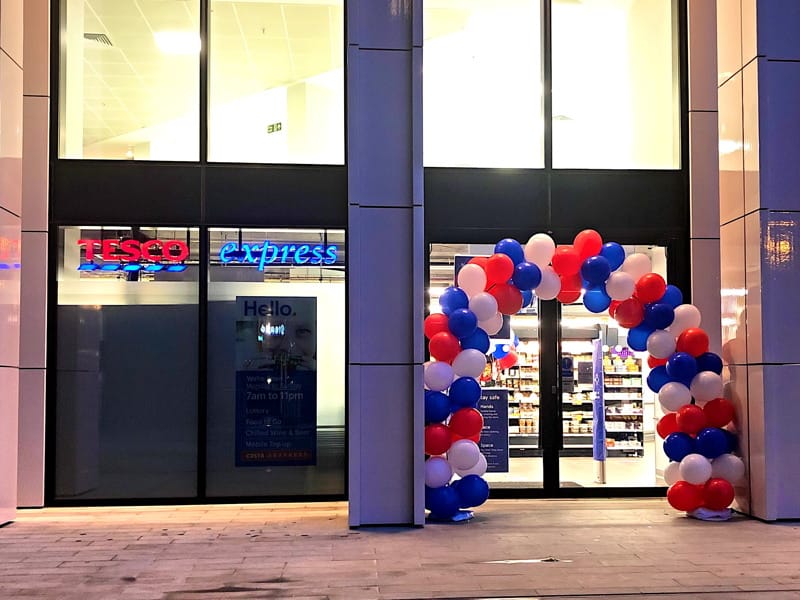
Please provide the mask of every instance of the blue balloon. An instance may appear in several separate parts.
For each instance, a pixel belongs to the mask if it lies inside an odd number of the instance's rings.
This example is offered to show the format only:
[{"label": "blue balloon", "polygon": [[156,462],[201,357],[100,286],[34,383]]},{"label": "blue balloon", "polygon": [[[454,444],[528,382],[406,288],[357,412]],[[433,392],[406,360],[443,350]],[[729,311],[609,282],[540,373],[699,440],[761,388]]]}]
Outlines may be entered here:
[{"label": "blue balloon", "polygon": [[479,326],[471,335],[460,339],[462,350],[469,349],[476,349],[485,354],[489,351],[490,345],[490,340],[488,334],[482,329]]},{"label": "blue balloon", "polygon": [[702,354],[696,358],[698,372],[703,371],[712,371],[718,374],[722,374],[723,364],[722,359],[715,353],[708,352],[703,354]]},{"label": "blue balloon", "polygon": [[442,308],[444,314],[449,316],[452,311],[463,308],[468,308],[469,303],[469,299],[466,293],[458,287],[450,286],[443,292],[439,299],[439,303]]},{"label": "blue balloon", "polygon": [[495,344],[495,349],[492,353],[495,359],[500,359],[504,357],[508,354],[510,350],[504,350],[504,344]]},{"label": "blue balloon", "polygon": [[530,290],[522,290],[521,293],[522,293],[523,301],[522,307],[524,308],[529,306],[532,304],[534,296],[533,292]]},{"label": "blue balloon", "polygon": [[[536,287],[540,284],[542,276],[541,271],[537,265],[524,261],[515,266],[512,281],[515,286],[522,291],[530,290]],[[524,298],[523,303],[524,306]]]},{"label": "blue balloon", "polygon": [[606,310],[610,305],[611,299],[602,288],[591,288],[585,292],[583,299],[584,306],[592,313],[600,313]]},{"label": "blue balloon", "polygon": [[660,365],[653,368],[647,376],[647,384],[650,390],[657,394],[662,387],[671,381],[671,380],[664,365]]},{"label": "blue balloon", "polygon": [[693,356],[685,352],[676,352],[669,357],[666,366],[666,370],[671,380],[682,383],[688,387],[698,371],[698,367],[697,362]]},{"label": "blue balloon", "polygon": [[425,423],[440,423],[446,419],[450,413],[450,399],[445,393],[429,390],[425,390]]},{"label": "blue balloon", "polygon": [[615,242],[607,242],[602,247],[599,255],[605,258],[609,263],[611,270],[614,271],[618,269],[623,263],[625,259],[625,252],[623,247],[619,244]]},{"label": "blue balloon", "polygon": [[525,260],[524,249],[518,241],[510,238],[500,240],[495,246],[494,253],[505,254],[510,257],[515,266]]},{"label": "blue balloon", "polygon": [[602,284],[607,280],[611,272],[610,262],[602,256],[598,255],[586,258],[583,263],[580,269],[581,277],[591,284],[598,285]]},{"label": "blue balloon", "polygon": [[451,384],[449,391],[449,395],[452,411],[462,408],[470,407],[475,408],[480,400],[481,390],[479,383],[473,377],[460,377]]},{"label": "blue balloon", "polygon": [[663,444],[663,448],[666,455],[673,461],[680,462],[686,456],[695,452],[695,441],[688,434],[681,432],[678,432],[668,435]]},{"label": "blue balloon", "polygon": [[643,323],[629,330],[627,338],[627,343],[630,348],[636,351],[645,351],[647,347],[647,340],[650,334],[655,330],[644,323]]},{"label": "blue balloon", "polygon": [[658,300],[658,303],[665,303],[672,307],[673,309],[682,304],[683,304],[683,295],[680,289],[677,286],[671,285],[667,285],[666,290],[662,298]]},{"label": "blue balloon", "polygon": [[645,310],[644,323],[655,329],[665,329],[674,321],[674,309],[666,303],[652,303],[645,306]]},{"label": "blue balloon", "polygon": [[458,338],[463,338],[468,337],[474,333],[478,325],[478,321],[476,315],[468,309],[464,308],[454,309],[449,315],[448,324],[450,332]]},{"label": "blue balloon", "polygon": [[482,504],[488,499],[490,490],[487,482],[481,477],[475,474],[470,474],[456,481],[452,484],[459,499],[460,508],[468,508],[478,506]]},{"label": "blue balloon", "polygon": [[425,487],[425,508],[430,510],[432,516],[442,519],[447,519],[452,517],[458,512],[460,499],[458,495],[451,485],[447,485],[437,488]]},{"label": "blue balloon", "polygon": [[714,459],[723,454],[730,452],[730,445],[725,431],[719,428],[706,428],[697,433],[696,442],[697,452],[710,459]]}]

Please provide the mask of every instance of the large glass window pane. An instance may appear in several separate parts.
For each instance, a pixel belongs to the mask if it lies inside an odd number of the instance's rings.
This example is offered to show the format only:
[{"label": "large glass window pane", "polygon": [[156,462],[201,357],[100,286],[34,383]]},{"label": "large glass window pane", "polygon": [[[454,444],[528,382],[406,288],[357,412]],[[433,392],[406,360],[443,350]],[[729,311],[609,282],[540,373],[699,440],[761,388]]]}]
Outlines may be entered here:
[{"label": "large glass window pane", "polygon": [[248,496],[342,495],[345,491],[345,306],[344,231],[336,230],[211,229],[210,234],[210,258],[208,296],[207,495],[217,497]]},{"label": "large glass window pane", "polygon": [[427,0],[424,4],[424,42],[425,46],[423,98],[424,102],[424,164],[428,166],[540,168],[544,166],[544,142],[542,90],[541,31],[541,0]]},{"label": "large glass window pane", "polygon": [[226,162],[344,164],[344,145],[343,0],[276,1],[272,0],[212,0],[210,20],[210,75],[209,160]]},{"label": "large glass window pane", "polygon": [[59,156],[64,158],[198,161],[199,65],[199,0],[167,2],[160,0],[61,0],[60,8],[62,39],[60,73],[59,124]]},{"label": "large glass window pane", "polygon": [[577,2],[573,0],[552,0],[552,21],[553,167],[558,168],[658,169],[675,169],[680,167],[679,90],[677,0],[593,0],[589,2]]},{"label": "large glass window pane", "polygon": [[133,227],[62,227],[59,232],[57,333],[55,495],[59,499],[114,499],[196,497],[197,458],[198,230]]}]

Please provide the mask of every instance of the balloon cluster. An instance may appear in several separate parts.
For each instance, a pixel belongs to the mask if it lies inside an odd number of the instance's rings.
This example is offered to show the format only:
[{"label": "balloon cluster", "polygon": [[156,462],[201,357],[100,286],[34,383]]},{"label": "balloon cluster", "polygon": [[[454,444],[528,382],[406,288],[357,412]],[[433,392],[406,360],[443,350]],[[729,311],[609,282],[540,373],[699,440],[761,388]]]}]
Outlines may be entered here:
[{"label": "balloon cluster", "polygon": [[[580,231],[571,245],[557,245],[548,234],[534,234],[524,246],[510,238],[496,243],[493,256],[472,258],[457,274],[457,286],[448,287],[439,298],[442,314],[432,314],[424,320],[430,355],[436,360],[425,365],[425,448],[426,506],[436,517],[449,518],[461,508],[478,506],[488,498],[489,488],[482,476],[488,467],[478,445],[484,420],[477,408],[481,390],[477,379],[484,370],[491,339],[503,326],[503,315],[514,315],[536,298],[573,304],[583,295],[583,304],[591,313],[607,312],[628,331],[627,344],[632,350],[649,352],[647,386],[656,393],[666,414],[658,423],[657,431],[664,440],[664,451],[672,461],[665,471],[669,503],[678,510],[692,511],[702,507],[721,511],[733,502],[733,486],[744,474],[744,463],[734,455],[735,437],[727,428],[734,417],[732,404],[723,397],[722,360],[710,351],[708,334],[700,328],[701,314],[695,306],[683,303],[683,293],[654,272],[649,258],[641,253],[626,255],[620,243],[604,242],[595,230]],[[500,369],[514,366],[518,359],[512,347],[492,350]],[[451,484],[454,473],[462,477]]]}]

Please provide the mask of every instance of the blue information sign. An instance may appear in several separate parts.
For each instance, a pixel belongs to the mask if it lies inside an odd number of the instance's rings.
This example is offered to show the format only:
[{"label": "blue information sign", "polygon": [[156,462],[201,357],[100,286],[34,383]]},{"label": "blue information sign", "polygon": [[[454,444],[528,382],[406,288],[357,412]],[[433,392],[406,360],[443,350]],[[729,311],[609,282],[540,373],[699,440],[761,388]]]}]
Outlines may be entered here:
[{"label": "blue information sign", "polygon": [[258,297],[237,297],[239,315],[236,325],[236,361],[237,367],[235,383],[236,415],[236,466],[316,465],[316,298]]},{"label": "blue information sign", "polygon": [[593,387],[594,391],[593,410],[593,458],[597,461],[605,461],[607,454],[605,436],[605,421],[604,390],[604,377],[602,359],[603,355],[601,342],[599,339],[593,341],[592,364],[593,362]]},{"label": "blue information sign", "polygon": [[484,424],[479,444],[481,450],[487,461],[487,472],[504,473],[509,471],[509,432],[508,409],[508,389],[484,388],[482,392],[478,407],[484,419]]}]

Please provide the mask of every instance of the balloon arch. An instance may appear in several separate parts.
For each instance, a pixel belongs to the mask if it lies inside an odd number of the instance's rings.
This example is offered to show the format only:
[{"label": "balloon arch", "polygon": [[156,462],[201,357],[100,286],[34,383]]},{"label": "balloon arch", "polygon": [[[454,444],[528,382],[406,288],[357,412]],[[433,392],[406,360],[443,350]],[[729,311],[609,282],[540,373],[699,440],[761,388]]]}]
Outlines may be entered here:
[{"label": "balloon arch", "polygon": [[[650,258],[643,254],[626,255],[620,243],[604,242],[595,230],[584,230],[576,236],[572,245],[556,245],[550,235],[534,234],[524,246],[511,238],[496,243],[493,256],[473,258],[457,272],[457,285],[446,288],[439,300],[442,312],[429,315],[423,324],[433,361],[425,364],[425,503],[433,518],[452,520],[461,510],[481,505],[489,496],[489,485],[483,477],[488,465],[479,445],[484,418],[477,409],[482,389],[478,381],[486,365],[491,336],[501,329],[504,315],[514,315],[536,298],[571,303],[579,300],[583,291],[583,304],[591,313],[607,313],[628,331],[628,345],[632,350],[649,352],[647,385],[657,396],[665,414],[655,427],[670,461],[663,475],[668,486],[667,499],[673,508],[704,518],[726,518],[734,496],[734,484],[744,476],[744,462],[734,454],[736,438],[731,430],[734,413],[733,403],[723,397],[722,359],[709,351],[709,336],[700,326],[701,314],[695,306],[683,303],[682,291],[651,271]],[[498,361],[500,370],[513,367],[518,359],[512,350]]]}]

